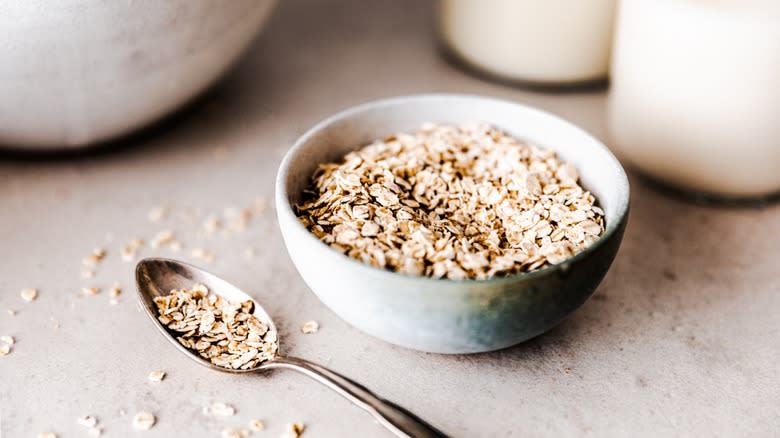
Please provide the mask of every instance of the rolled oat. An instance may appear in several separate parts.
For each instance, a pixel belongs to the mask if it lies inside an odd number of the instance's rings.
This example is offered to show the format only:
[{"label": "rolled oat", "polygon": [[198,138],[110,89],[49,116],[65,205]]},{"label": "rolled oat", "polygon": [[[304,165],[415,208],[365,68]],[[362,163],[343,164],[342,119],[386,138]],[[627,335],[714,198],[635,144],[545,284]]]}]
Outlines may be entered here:
[{"label": "rolled oat", "polygon": [[217,402],[212,404],[209,408],[208,412],[213,415],[218,416],[225,417],[230,416],[234,416],[236,412],[235,408],[231,404],[221,402]]},{"label": "rolled oat", "polygon": [[169,295],[156,297],[154,301],[158,311],[158,320],[170,330],[181,344],[218,366],[231,369],[250,369],[275,357],[278,349],[277,334],[266,322],[261,321],[254,316],[254,304],[251,300],[243,302],[231,302],[211,293],[205,285],[197,284],[190,289],[172,290]]},{"label": "rolled oat", "polygon": [[303,202],[295,206],[300,220],[317,238],[346,255],[374,266],[406,274],[453,279],[480,279],[531,271],[562,262],[591,245],[605,230],[604,216],[593,195],[578,184],[579,174],[573,167],[559,159],[553,151],[519,141],[497,128],[484,124],[445,126],[426,124],[417,132],[390,136],[347,154],[342,162],[319,165]]},{"label": "rolled oat", "polygon": [[305,429],[305,424],[297,422],[293,423],[287,424],[286,431],[285,435],[282,436],[285,438],[296,438],[300,437],[303,433]]},{"label": "rolled oat", "polygon": [[140,411],[134,416],[132,420],[132,425],[134,429],[139,430],[148,430],[153,427],[156,422],[156,417],[152,413],[144,411]]},{"label": "rolled oat", "polygon": [[92,428],[96,426],[98,424],[98,420],[94,416],[88,415],[84,415],[86,416],[79,417],[77,420],[78,424],[88,428]]},{"label": "rolled oat", "polygon": [[148,380],[152,382],[160,382],[165,378],[166,374],[164,371],[163,371],[155,370],[157,371],[152,371],[148,376]]},{"label": "rolled oat", "polygon": [[306,334],[310,334],[317,333],[319,329],[319,324],[315,321],[311,320],[313,321],[308,321],[302,324],[300,328],[302,333]]},{"label": "rolled oat", "polygon": [[20,294],[23,300],[27,302],[31,302],[37,299],[38,295],[38,290],[33,288],[26,288],[28,289],[23,289]]}]

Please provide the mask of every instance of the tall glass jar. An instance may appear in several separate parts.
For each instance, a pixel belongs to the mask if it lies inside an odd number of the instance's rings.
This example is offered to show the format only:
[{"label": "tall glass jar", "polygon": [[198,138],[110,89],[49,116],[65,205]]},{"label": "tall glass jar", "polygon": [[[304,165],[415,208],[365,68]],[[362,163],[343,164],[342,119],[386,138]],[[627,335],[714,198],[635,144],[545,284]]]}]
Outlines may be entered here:
[{"label": "tall glass jar", "polygon": [[670,186],[719,198],[758,198],[780,192],[780,0],[621,0],[619,5],[611,76],[608,122],[616,152],[644,173]]},{"label": "tall glass jar", "polygon": [[438,25],[440,38],[446,50],[465,64],[487,74],[505,79],[543,85],[571,85],[598,81],[606,78],[609,65],[615,0],[439,0]]}]

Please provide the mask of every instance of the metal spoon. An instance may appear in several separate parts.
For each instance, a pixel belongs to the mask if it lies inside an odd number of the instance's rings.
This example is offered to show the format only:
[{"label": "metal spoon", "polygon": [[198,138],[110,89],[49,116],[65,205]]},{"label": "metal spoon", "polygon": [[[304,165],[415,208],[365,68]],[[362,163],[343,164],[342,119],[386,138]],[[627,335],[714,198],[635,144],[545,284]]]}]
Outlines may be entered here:
[{"label": "metal spoon", "polygon": [[365,387],[321,366],[302,359],[282,356],[277,352],[275,358],[248,370],[229,369],[215,365],[179,343],[157,318],[157,309],[153,299],[158,296],[168,295],[172,289],[190,288],[197,283],[205,284],[213,294],[219,295],[230,301],[245,301],[250,300],[254,302],[254,316],[276,331],[273,321],[260,305],[249,296],[231,284],[212,274],[188,264],[170,259],[148,258],[140,261],[136,267],[136,280],[139,297],[150,318],[171,343],[193,360],[204,366],[224,372],[239,373],[262,371],[278,368],[291,369],[302,373],[329,387],[372,415],[378,422],[398,437],[446,437],[446,435],[405,409],[374,394]]}]

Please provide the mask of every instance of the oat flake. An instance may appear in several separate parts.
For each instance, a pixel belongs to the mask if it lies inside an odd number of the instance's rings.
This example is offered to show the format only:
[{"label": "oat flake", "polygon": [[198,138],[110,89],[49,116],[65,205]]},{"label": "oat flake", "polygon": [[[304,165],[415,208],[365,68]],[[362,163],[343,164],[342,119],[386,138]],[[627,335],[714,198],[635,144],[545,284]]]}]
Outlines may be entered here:
[{"label": "oat flake", "polygon": [[93,416],[89,415],[84,415],[86,416],[79,417],[77,420],[78,424],[88,428],[92,428],[96,426],[98,424],[98,420]]},{"label": "oat flake", "polygon": [[118,283],[114,283],[114,285],[109,291],[110,296],[113,297],[117,297],[121,295],[121,288]]},{"label": "oat flake", "polygon": [[297,422],[293,423],[287,424],[286,431],[284,438],[296,438],[300,437],[303,433],[305,429],[305,424]]},{"label": "oat flake", "polygon": [[92,296],[96,295],[100,293],[100,288],[96,287],[83,287],[82,290],[83,294],[88,295],[92,295]]},{"label": "oat flake", "polygon": [[206,250],[202,248],[193,248],[190,254],[193,258],[199,259],[205,261],[209,263],[213,262],[215,260],[215,256]]},{"label": "oat flake", "polygon": [[174,236],[172,231],[168,230],[164,230],[157,233],[151,240],[150,245],[153,248],[157,248],[161,246],[171,244],[174,240]]},{"label": "oat flake", "polygon": [[233,428],[227,428],[222,430],[221,435],[222,438],[241,438],[240,434],[238,430]]},{"label": "oat flake", "polygon": [[185,347],[195,351],[202,357],[220,367],[246,370],[254,367],[275,357],[278,350],[277,333],[266,323],[257,319],[254,315],[254,303],[250,300],[243,302],[231,302],[211,293],[205,285],[197,284],[190,290],[172,290],[168,295],[155,297],[154,301],[158,312],[158,320],[171,331],[173,336]]},{"label": "oat flake", "polygon": [[225,403],[219,402],[211,404],[209,412],[213,415],[225,417],[228,416],[232,416],[236,413],[235,409],[232,405]]},{"label": "oat flake", "polygon": [[145,411],[141,411],[134,416],[132,420],[132,425],[134,429],[139,430],[149,430],[156,422],[156,417],[151,413]]},{"label": "oat flake", "polygon": [[310,334],[317,333],[319,329],[319,324],[315,321],[311,320],[313,321],[308,321],[302,324],[300,328],[302,333],[306,334]]},{"label": "oat flake", "polygon": [[164,371],[160,371],[158,370],[156,371],[152,371],[148,376],[148,380],[152,382],[159,382],[161,381],[165,378],[166,374]]},{"label": "oat flake", "polygon": [[33,288],[26,288],[28,289],[23,289],[20,294],[21,294],[22,299],[26,301],[27,302],[31,302],[38,298],[38,290]]},{"label": "oat flake", "polygon": [[426,124],[418,132],[392,135],[346,155],[341,162],[320,165],[302,203],[295,205],[300,221],[320,240],[346,255],[373,266],[410,275],[455,279],[483,279],[531,271],[562,262],[591,245],[603,233],[605,226],[603,211],[597,207],[595,197],[580,185],[578,171],[557,157],[554,151],[523,142],[494,127],[484,124],[468,124],[453,126]]},{"label": "oat flake", "polygon": [[265,426],[263,422],[259,420],[252,420],[249,422],[250,428],[251,430],[256,431],[261,431],[265,429]]}]

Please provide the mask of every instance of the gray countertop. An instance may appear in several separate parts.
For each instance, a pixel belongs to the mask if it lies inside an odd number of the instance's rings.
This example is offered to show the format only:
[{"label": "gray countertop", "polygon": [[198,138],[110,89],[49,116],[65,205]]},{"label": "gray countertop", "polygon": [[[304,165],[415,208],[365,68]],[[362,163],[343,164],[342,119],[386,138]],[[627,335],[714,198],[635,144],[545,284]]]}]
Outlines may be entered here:
[{"label": "gray countertop", "polygon": [[[551,332],[517,347],[489,354],[450,356],[419,353],[383,343],[348,326],[322,305],[303,283],[286,255],[270,203],[276,167],[294,140],[317,121],[343,108],[377,98],[423,92],[479,93],[527,103],[561,115],[606,140],[603,91],[546,94],[496,84],[473,77],[441,59],[432,36],[432,3],[412,1],[324,1],[288,0],[281,3],[265,32],[230,76],[184,112],[143,134],[81,156],[27,158],[0,154],[0,238],[3,253],[0,268],[0,335],[14,335],[18,341],[10,355],[0,358],[0,437],[29,437],[48,429],[63,437],[88,436],[75,418],[87,414],[97,416],[107,436],[218,436],[224,427],[245,427],[251,418],[263,420],[268,428],[254,436],[280,436],[287,422],[304,421],[307,437],[388,436],[369,416],[311,380],[290,372],[238,377],[199,367],[169,345],[137,307],[131,275],[133,264],[121,260],[118,249],[129,237],[151,239],[158,230],[171,229],[186,247],[181,253],[144,247],[138,255],[162,255],[189,259],[192,247],[204,247],[216,255],[214,263],[195,261],[250,291],[278,321],[284,352],[326,364],[413,411],[455,436],[770,436],[780,428],[780,321],[780,278],[777,273],[780,238],[780,208],[776,203],[762,208],[720,208],[697,206],[658,192],[632,174],[632,212],[622,249],[604,283],[583,307]],[[246,206],[263,196],[270,206],[235,236],[209,238],[200,231],[203,218],[231,206]],[[109,251],[93,279],[81,279],[81,259],[97,246]],[[221,420],[202,414],[203,407],[221,400],[237,407],[237,416]],[[147,432],[133,432],[130,418],[141,409],[155,413],[158,424]],[[160,224],[148,221],[146,212],[160,204],[170,205],[170,216]],[[110,305],[107,290],[116,280],[125,288],[118,305]],[[313,318],[322,325],[318,334],[302,335],[298,325]],[[30,304],[21,300],[20,289],[38,287],[41,296]],[[150,384],[146,375],[157,368],[169,374],[162,383]],[[82,296],[82,286],[103,287],[98,296]],[[246,248],[255,248],[255,257],[246,257]]]}]

